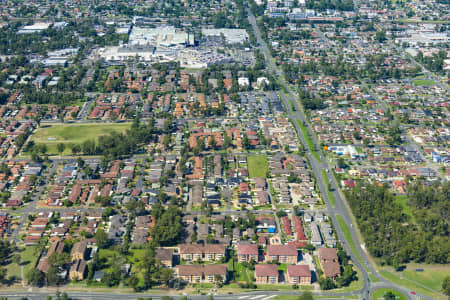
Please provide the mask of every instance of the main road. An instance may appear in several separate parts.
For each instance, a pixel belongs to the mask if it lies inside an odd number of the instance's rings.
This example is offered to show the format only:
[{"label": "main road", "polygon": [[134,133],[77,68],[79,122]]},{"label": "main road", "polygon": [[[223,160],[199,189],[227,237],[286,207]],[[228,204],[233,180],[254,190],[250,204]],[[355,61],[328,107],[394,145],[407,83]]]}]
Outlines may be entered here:
[{"label": "main road", "polygon": [[[339,186],[334,176],[330,176],[329,184],[334,188],[334,195],[337,204],[333,207],[328,197],[327,189],[324,178],[322,177],[321,170],[326,169],[330,170],[330,167],[320,150],[318,150],[320,161],[319,161],[311,155],[310,151],[307,151],[308,159],[323,198],[328,208],[329,213],[337,232],[339,239],[344,242],[344,247],[354,263],[358,268],[363,281],[363,287],[357,293],[364,299],[370,299],[370,291],[382,286],[400,291],[405,294],[411,300],[410,290],[404,288],[396,285],[381,277],[375,269],[369,262],[367,254],[362,248],[358,241],[358,237],[353,225],[349,207],[339,192]],[[283,72],[276,66],[266,43],[262,38],[260,30],[256,22],[255,17],[249,9],[247,9],[249,21],[254,31],[258,46],[260,50],[265,55],[267,70],[276,76],[273,77],[278,78],[281,85],[288,94],[280,93],[282,99],[288,116],[294,125],[301,141],[305,149],[308,149],[308,145],[296,120],[308,125],[307,119],[303,110],[292,90],[285,80]],[[349,245],[337,220],[338,215],[342,217],[346,224],[349,224],[348,229],[350,231],[357,253],[353,253]],[[321,149],[310,126],[307,126],[307,130],[313,142],[316,149]],[[370,273],[380,281],[379,283],[371,284],[369,277]],[[291,104],[295,106],[295,112],[290,110]],[[423,295],[418,296],[427,299],[432,299]],[[360,257],[361,261],[357,258]]]}]

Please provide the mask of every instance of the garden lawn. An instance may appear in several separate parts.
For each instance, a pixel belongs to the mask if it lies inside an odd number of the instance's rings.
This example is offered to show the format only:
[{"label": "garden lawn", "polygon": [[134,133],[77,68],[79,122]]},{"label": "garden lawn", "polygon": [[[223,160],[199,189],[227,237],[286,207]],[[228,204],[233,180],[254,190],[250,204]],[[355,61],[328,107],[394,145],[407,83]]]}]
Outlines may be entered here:
[{"label": "garden lawn", "polygon": [[396,296],[396,300],[406,300],[406,297],[401,293],[395,290],[394,290],[383,288],[384,289],[380,289],[373,291],[371,299],[374,300],[384,300],[384,296],[387,292],[391,292]]},{"label": "garden lawn", "polygon": [[87,123],[83,124],[65,124],[42,126],[34,133],[31,139],[37,144],[47,144],[49,154],[58,154],[56,146],[57,144],[62,143],[66,145],[66,147],[63,154],[71,154],[71,150],[69,146],[72,144],[79,144],[87,140],[97,140],[98,136],[107,135],[113,132],[123,132],[131,127],[131,123]]},{"label": "garden lawn", "polygon": [[257,155],[253,156],[248,156],[247,158],[249,174],[250,178],[259,177],[266,178],[268,171],[267,157],[263,155]]},{"label": "garden lawn", "polygon": [[241,282],[249,282],[248,274],[247,273],[247,269],[239,263],[235,262],[234,267],[235,265],[235,276],[236,281]]}]

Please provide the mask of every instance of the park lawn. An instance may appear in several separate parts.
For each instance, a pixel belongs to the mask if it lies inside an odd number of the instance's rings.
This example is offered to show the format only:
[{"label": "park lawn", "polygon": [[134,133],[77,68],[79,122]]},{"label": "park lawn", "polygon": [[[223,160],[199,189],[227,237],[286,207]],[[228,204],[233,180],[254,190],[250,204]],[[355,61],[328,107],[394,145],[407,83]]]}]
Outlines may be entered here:
[{"label": "park lawn", "polygon": [[373,292],[371,296],[371,299],[373,300],[377,300],[381,299],[384,300],[384,296],[387,292],[391,292],[396,296],[396,300],[406,300],[406,296],[401,293],[395,290],[388,289],[386,288],[381,288],[383,289],[378,289]]},{"label": "park lawn", "polygon": [[[406,270],[402,272],[403,277],[408,279],[419,283],[425,286],[440,292],[442,292],[442,284],[445,277],[450,276],[450,267],[444,265],[432,266],[425,266],[417,265],[419,266],[414,265],[412,266],[408,265]],[[422,272],[416,272],[415,269],[417,268],[421,268],[425,270]]]},{"label": "park lawn", "polygon": [[301,130],[301,132],[304,137],[310,152],[311,152],[315,159],[319,162],[321,162],[318,152],[315,150],[315,146],[313,141],[310,135],[309,134],[307,129],[299,119],[296,120]]},{"label": "park lawn", "polygon": [[411,289],[411,291],[416,291],[424,294],[434,299],[447,299],[445,296],[424,288],[408,280],[400,278],[400,277],[386,270],[381,270],[380,269],[379,274],[386,279],[398,285]]},{"label": "park lawn", "polygon": [[427,86],[435,84],[435,82],[431,80],[421,79],[415,79],[414,81],[413,79],[413,84],[417,86]]},{"label": "park lawn", "polygon": [[70,145],[73,144],[79,144],[87,140],[95,140],[100,136],[109,134],[113,132],[123,132],[131,127],[131,123],[87,123],[83,124],[63,124],[43,126],[36,130],[31,139],[37,144],[47,144],[49,154],[58,154],[56,146],[57,144],[62,143],[66,145],[66,147],[63,154],[71,154]]},{"label": "park lawn", "polygon": [[254,156],[248,156],[247,158],[249,174],[250,178],[260,177],[265,178],[266,178],[268,171],[267,157],[263,155],[256,155]]},{"label": "park lawn", "polygon": [[[337,220],[347,242],[352,251],[358,260],[362,263],[362,259],[359,252],[357,250],[355,242],[357,242],[358,241],[353,241],[350,231],[347,225],[344,221],[342,217],[340,215],[336,215]],[[363,263],[364,268],[366,268],[366,267]]]},{"label": "park lawn", "polygon": [[16,263],[11,263],[6,267],[7,271],[7,276],[16,276],[17,278],[21,278],[21,267],[22,265],[24,269],[24,276],[26,275],[28,271],[35,267],[39,256],[35,254],[35,250],[36,246],[28,246],[24,248],[19,248],[19,253],[21,257],[21,266],[17,265]]}]

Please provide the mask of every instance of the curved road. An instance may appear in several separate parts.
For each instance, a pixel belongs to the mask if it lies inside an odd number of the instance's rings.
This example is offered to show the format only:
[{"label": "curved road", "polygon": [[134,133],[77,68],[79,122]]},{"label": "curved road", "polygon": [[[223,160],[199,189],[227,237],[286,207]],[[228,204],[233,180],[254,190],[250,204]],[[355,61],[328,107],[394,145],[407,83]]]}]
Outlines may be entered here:
[{"label": "curved road", "polygon": [[[400,291],[409,299],[411,299],[410,290],[396,285],[380,276],[370,263],[366,253],[361,247],[358,241],[358,238],[353,226],[348,227],[357,250],[358,254],[362,259],[360,262],[350,248],[337,221],[336,215],[342,216],[346,224],[352,224],[352,220],[350,216],[349,208],[339,192],[339,187],[334,176],[329,176],[330,184],[334,189],[334,195],[336,199],[336,204],[334,208],[328,198],[326,185],[321,173],[321,169],[331,169],[320,150],[319,151],[320,162],[315,159],[308,150],[307,153],[310,165],[313,171],[321,193],[328,208],[328,211],[340,240],[345,242],[344,247],[350,255],[353,262],[359,268],[363,281],[363,288],[355,293],[365,299],[369,299],[370,291],[380,288],[388,288]],[[253,28],[257,42],[261,51],[265,54],[267,68],[279,81],[283,88],[287,91],[288,97],[281,93],[280,94],[289,117],[296,129],[304,148],[308,149],[306,141],[296,121],[297,120],[308,125],[303,109],[299,104],[290,87],[285,81],[283,72],[275,66],[273,57],[271,55],[266,42],[262,39],[260,30],[257,25],[255,17],[249,9],[247,9],[249,21]],[[321,149],[310,126],[307,126],[307,130],[317,149]],[[369,273],[381,281],[376,283],[371,283],[369,277]],[[295,106],[295,115],[289,108],[291,107],[290,102]],[[416,293],[422,298],[428,299],[432,298]],[[337,295],[345,296],[344,293]]]}]

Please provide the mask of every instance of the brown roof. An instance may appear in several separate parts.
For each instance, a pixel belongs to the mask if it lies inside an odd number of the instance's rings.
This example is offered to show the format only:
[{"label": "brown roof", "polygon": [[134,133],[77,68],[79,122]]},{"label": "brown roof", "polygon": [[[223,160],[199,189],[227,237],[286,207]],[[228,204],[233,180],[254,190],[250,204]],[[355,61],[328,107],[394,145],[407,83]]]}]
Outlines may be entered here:
[{"label": "brown roof", "polygon": [[326,277],[334,277],[338,275],[340,275],[340,267],[338,262],[330,261],[325,261],[322,265],[323,271]]},{"label": "brown roof", "polygon": [[337,253],[337,249],[335,248],[320,248],[319,250],[319,254],[320,260],[331,261],[338,261]]},{"label": "brown roof", "polygon": [[255,244],[243,244],[241,243],[237,245],[237,254],[240,255],[257,255],[258,253],[258,246]]},{"label": "brown roof", "polygon": [[87,265],[85,261],[83,260],[76,260],[72,265],[70,269],[70,272],[75,272],[84,273],[86,269]]},{"label": "brown roof", "polygon": [[60,241],[54,241],[50,246],[48,251],[47,256],[49,256],[55,252],[59,254],[61,254],[63,252],[64,248],[64,243],[63,243]]},{"label": "brown roof", "polygon": [[33,221],[32,226],[38,226],[45,227],[47,224],[49,220],[46,218],[37,218]]},{"label": "brown roof", "polygon": [[172,260],[173,256],[173,250],[171,249],[157,249],[155,258],[160,261],[163,261]]},{"label": "brown roof", "polygon": [[180,254],[191,253],[225,253],[225,245],[221,244],[208,244],[204,245],[200,244],[181,244],[178,246],[180,250]]},{"label": "brown roof", "polygon": [[200,276],[205,275],[220,275],[225,276],[227,272],[227,266],[225,265],[203,265],[205,266],[197,265],[181,265],[177,267],[179,276],[183,276],[196,275]]},{"label": "brown roof", "polygon": [[287,267],[287,271],[289,275],[289,276],[300,277],[311,277],[311,272],[308,265],[288,265]]},{"label": "brown roof", "polygon": [[74,244],[74,245],[72,249],[72,254],[77,253],[79,253],[84,254],[86,250],[87,246],[87,242],[84,240]]},{"label": "brown roof", "polygon": [[298,254],[296,247],[293,245],[269,245],[267,248],[267,255],[271,256],[274,255],[280,255],[293,256],[297,256]]},{"label": "brown roof", "polygon": [[277,276],[278,276],[278,272],[277,265],[273,264],[262,264],[260,265],[255,265],[255,276],[258,277]]},{"label": "brown roof", "polygon": [[37,268],[39,270],[45,273],[47,273],[50,268],[50,264],[48,258],[49,257],[42,257],[39,261]]}]

